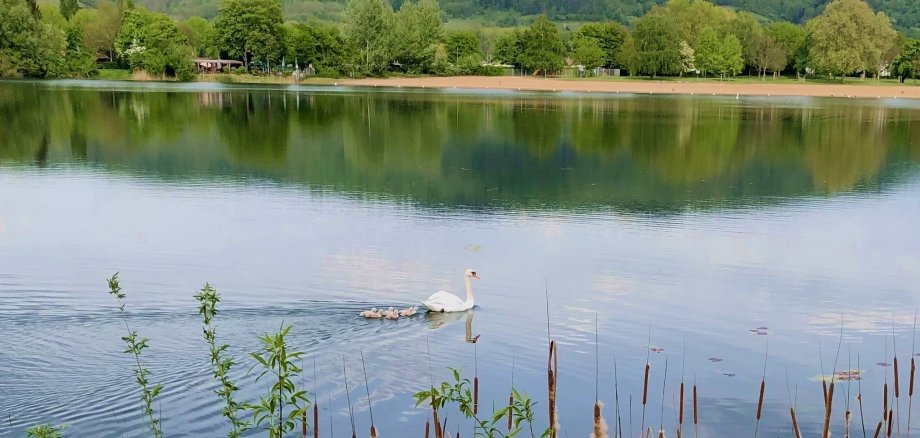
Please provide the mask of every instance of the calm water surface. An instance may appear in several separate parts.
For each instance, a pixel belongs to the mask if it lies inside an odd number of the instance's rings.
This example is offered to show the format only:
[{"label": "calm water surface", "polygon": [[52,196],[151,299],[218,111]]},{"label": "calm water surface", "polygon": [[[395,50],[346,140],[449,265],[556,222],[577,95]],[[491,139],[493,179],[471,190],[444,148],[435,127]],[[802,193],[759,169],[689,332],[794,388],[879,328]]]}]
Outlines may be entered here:
[{"label": "calm water surface", "polygon": [[[359,433],[369,426],[359,355],[364,351],[376,421],[386,436],[422,436],[426,414],[409,395],[428,386],[427,339],[436,380],[448,378],[447,366],[473,368],[476,352],[484,407],[507,399],[513,362],[515,384],[533,395],[545,412],[546,329],[544,287],[548,285],[552,336],[560,341],[560,418],[564,436],[588,436],[595,393],[595,316],[599,327],[600,395],[613,425],[613,361],[616,356],[624,432],[640,430],[642,375],[649,342],[665,351],[653,354],[646,424],[674,429],[679,376],[700,385],[700,437],[751,436],[765,349],[769,346],[765,406],[760,435],[789,436],[788,399],[795,396],[799,420],[810,435],[819,432],[823,409],[817,375],[832,368],[842,323],[844,341],[836,369],[862,368],[866,427],[872,431],[880,415],[881,385],[894,348],[907,361],[920,274],[920,104],[905,101],[627,96],[305,88],[62,82],[2,82],[0,94],[0,437],[19,436],[29,424],[47,421],[67,425],[70,436],[145,436],[131,358],[121,353],[123,328],[106,291],[105,278],[119,270],[132,325],[151,341],[142,358],[165,388],[160,405],[167,436],[221,436],[225,432],[193,295],[207,280],[224,296],[217,333],[240,363],[233,373],[248,401],[268,388],[245,375],[259,335],[289,322],[295,347],[308,352],[306,383],[320,395],[323,436],[345,436],[351,431],[341,369],[345,357]],[[465,268],[478,270],[476,312],[387,322],[362,320],[356,313],[371,306],[408,306],[442,288],[461,293]],[[834,433],[842,437],[842,413],[858,392],[839,385]],[[458,414],[448,413],[449,429],[456,430]],[[464,339],[481,334],[475,347]]]}]

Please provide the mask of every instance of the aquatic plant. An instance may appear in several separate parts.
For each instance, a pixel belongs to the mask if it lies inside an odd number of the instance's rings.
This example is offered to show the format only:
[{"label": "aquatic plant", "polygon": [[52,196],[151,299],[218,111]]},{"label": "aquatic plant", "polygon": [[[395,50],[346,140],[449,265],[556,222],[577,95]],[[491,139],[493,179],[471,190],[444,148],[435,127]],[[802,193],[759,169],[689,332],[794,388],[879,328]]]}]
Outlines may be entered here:
[{"label": "aquatic plant", "polygon": [[38,424],[30,427],[26,429],[26,437],[31,438],[62,438],[64,426],[54,426],[50,424]]},{"label": "aquatic plant", "polygon": [[161,438],[163,435],[161,421],[153,408],[153,403],[164,387],[160,384],[152,384],[149,379],[151,372],[143,367],[140,358],[143,352],[148,346],[149,339],[139,337],[137,331],[131,329],[125,310],[125,302],[126,294],[122,292],[118,278],[118,272],[107,280],[110,294],[115,298],[119,311],[128,334],[122,338],[127,347],[124,352],[132,355],[136,364],[135,373],[136,381],[142,391],[142,398],[144,405],[144,414],[149,420],[149,427],[155,438]]},{"label": "aquatic plant", "polygon": [[[287,338],[292,326],[282,323],[278,332],[265,334],[259,337],[263,345],[261,350],[249,355],[258,362],[250,369],[250,373],[257,367],[261,367],[262,371],[256,378],[257,383],[267,376],[272,377],[273,383],[267,395],[261,396],[257,404],[245,404],[252,414],[255,426],[260,427],[266,422],[270,438],[281,438],[296,429],[296,421],[309,409],[310,401],[305,390],[296,388],[294,377],[303,371],[296,365],[296,361],[300,360],[304,353],[299,351],[288,351]],[[285,408],[290,408],[287,412],[285,417]]]},{"label": "aquatic plant", "polygon": [[234,393],[239,389],[229,377],[230,370],[234,364],[233,359],[225,353],[230,346],[226,343],[218,345],[216,341],[216,329],[213,324],[213,320],[218,313],[218,305],[220,301],[220,294],[207,283],[194,297],[199,303],[199,313],[202,317],[204,326],[203,331],[204,338],[208,344],[210,353],[210,361],[213,367],[213,377],[219,382],[219,388],[213,391],[226,403],[221,410],[222,415],[230,421],[231,428],[228,432],[228,438],[238,438],[247,428],[248,422],[240,418],[239,413],[245,407],[234,399]]},{"label": "aquatic plant", "polygon": [[[449,405],[455,406],[462,416],[474,422],[474,437],[497,438],[509,438],[518,436],[524,429],[525,422],[532,438],[546,438],[551,436],[553,428],[547,427],[540,435],[536,435],[533,426],[535,420],[534,407],[536,403],[525,393],[521,393],[516,389],[512,389],[512,399],[509,405],[493,411],[490,417],[482,418],[473,409],[475,402],[472,387],[472,382],[467,378],[461,378],[461,369],[449,368],[453,379],[434,385],[429,389],[418,392],[413,395],[417,406],[427,403],[431,403],[433,409],[442,409]],[[502,422],[511,412],[513,419],[513,427],[509,430],[503,432],[499,426]]]}]

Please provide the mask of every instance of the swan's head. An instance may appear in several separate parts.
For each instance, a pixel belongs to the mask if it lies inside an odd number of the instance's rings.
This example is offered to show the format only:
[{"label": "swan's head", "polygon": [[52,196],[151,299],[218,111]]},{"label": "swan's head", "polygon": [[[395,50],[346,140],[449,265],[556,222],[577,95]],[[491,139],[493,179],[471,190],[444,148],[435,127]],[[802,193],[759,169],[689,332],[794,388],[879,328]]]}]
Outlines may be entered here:
[{"label": "swan's head", "polygon": [[480,278],[475,270],[471,269],[467,269],[465,272],[465,277],[469,278],[470,277],[477,279],[479,279]]}]

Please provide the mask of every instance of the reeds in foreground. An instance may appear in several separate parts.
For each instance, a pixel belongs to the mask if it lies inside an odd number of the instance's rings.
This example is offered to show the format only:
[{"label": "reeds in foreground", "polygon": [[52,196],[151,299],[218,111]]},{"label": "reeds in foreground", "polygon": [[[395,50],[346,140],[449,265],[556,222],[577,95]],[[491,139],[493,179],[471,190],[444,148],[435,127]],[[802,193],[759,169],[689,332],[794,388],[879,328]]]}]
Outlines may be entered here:
[{"label": "reeds in foreground", "polygon": [[548,368],[548,416],[549,426],[551,430],[551,438],[557,438],[558,426],[556,407],[556,396],[558,369],[558,359],[555,340],[551,340],[549,345]]},{"label": "reeds in foreground", "polygon": [[698,438],[698,425],[699,423],[698,410],[697,386],[694,380],[693,391],[693,410],[694,432],[694,436]]},{"label": "reeds in foreground", "polygon": [[139,337],[137,331],[130,328],[125,308],[125,302],[126,294],[123,293],[118,280],[118,272],[107,280],[109,292],[115,299],[127,333],[122,339],[127,346],[125,352],[131,354],[135,360],[136,367],[134,371],[137,382],[141,389],[144,406],[144,415],[149,419],[149,427],[155,438],[161,438],[163,435],[161,419],[153,409],[153,402],[162,390],[162,384],[153,384],[149,381],[150,371],[142,366],[140,358],[143,352],[148,346],[148,339]]}]

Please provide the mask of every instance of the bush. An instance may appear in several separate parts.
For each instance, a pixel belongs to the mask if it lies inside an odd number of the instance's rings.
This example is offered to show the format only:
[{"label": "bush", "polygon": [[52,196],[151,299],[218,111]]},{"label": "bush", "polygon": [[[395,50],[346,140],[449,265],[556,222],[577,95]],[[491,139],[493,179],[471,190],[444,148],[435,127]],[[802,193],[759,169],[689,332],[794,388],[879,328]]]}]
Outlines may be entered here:
[{"label": "bush", "polygon": [[337,79],[341,77],[340,72],[336,69],[328,67],[322,67],[316,72],[315,76],[321,78]]}]

